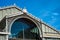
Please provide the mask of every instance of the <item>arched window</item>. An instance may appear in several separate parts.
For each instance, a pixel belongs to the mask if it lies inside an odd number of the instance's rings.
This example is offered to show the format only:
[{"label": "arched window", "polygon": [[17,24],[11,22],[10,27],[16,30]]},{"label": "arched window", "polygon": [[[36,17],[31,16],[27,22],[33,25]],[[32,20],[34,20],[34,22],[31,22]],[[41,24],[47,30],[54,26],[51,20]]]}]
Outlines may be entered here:
[{"label": "arched window", "polygon": [[12,34],[8,37],[11,39],[15,38],[18,39],[31,39],[32,40],[33,39],[38,40],[40,38],[39,34],[39,30],[35,23],[30,20],[26,18],[21,18],[17,20],[12,24],[11,33]]}]

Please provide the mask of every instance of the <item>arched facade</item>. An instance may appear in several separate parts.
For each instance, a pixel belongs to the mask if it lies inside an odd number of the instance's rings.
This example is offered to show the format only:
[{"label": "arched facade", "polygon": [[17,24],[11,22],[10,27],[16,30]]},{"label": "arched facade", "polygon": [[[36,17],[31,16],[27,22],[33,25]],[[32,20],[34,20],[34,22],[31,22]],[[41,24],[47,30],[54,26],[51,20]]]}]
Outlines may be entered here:
[{"label": "arched facade", "polygon": [[[9,32],[11,34],[11,32],[12,30],[11,29],[12,29],[12,26],[14,24],[14,22],[16,22],[17,20],[19,21],[20,19],[23,19],[23,22],[25,20],[26,22],[29,22],[30,25],[30,27],[33,26],[32,28],[34,27],[34,24],[36,26],[37,29],[36,32],[39,33],[39,38],[38,39],[40,39],[40,33],[41,31],[40,31],[41,29],[39,28],[39,24],[36,22],[36,20],[33,19],[34,19],[28,16],[26,14],[25,15],[19,16],[18,17],[12,18],[12,20],[10,20],[10,25],[9,25]],[[37,35],[35,36],[37,38]],[[32,35],[34,35],[33,33]],[[21,21],[22,21],[22,20]],[[35,29],[34,29],[35,30]],[[37,31],[38,31],[38,32]],[[28,32],[27,32],[28,33]],[[28,35],[29,35],[29,34]],[[33,37],[34,37],[34,36]],[[31,38],[30,39],[31,39]]]},{"label": "arched facade", "polygon": [[[10,38],[10,36],[12,32],[15,33],[14,29],[16,28],[18,29],[17,27],[18,27],[18,26],[13,26],[16,25],[16,24],[19,25],[19,27],[21,27],[20,25],[22,25],[22,29],[21,30],[23,31],[21,33],[22,33],[22,35],[20,34],[20,30],[16,32],[19,32],[18,34],[19,36],[16,36],[16,38],[22,38],[23,39],[25,38],[25,39],[31,39],[32,40],[32,39],[38,39],[41,40],[42,39],[42,40],[60,40],[60,32],[56,30],[53,28],[51,26],[43,22],[42,20],[40,20],[26,11],[26,9],[23,10],[18,7],[15,6],[8,7],[0,9],[0,40],[10,40],[8,38]],[[38,32],[35,31],[35,28],[38,29]],[[30,31],[31,29],[32,28],[34,30],[34,32],[33,31]],[[29,36],[26,36],[26,33],[29,34]],[[25,30],[26,28],[31,28],[27,30]],[[23,25],[25,26],[23,27]],[[26,27],[25,29],[24,27]],[[34,32],[36,32],[35,34]],[[39,34],[37,35],[37,33]],[[23,35],[25,36],[23,37]],[[12,38],[14,38],[13,36]],[[24,20],[22,21],[22,20]],[[19,24],[21,24],[19,25]],[[31,33],[31,32],[33,32]],[[31,37],[30,36],[31,35]],[[32,36],[32,35],[34,35]],[[3,16],[2,15],[3,15]],[[29,20],[29,21],[28,21]],[[19,23],[18,23],[19,22]],[[32,26],[33,25],[33,26]],[[29,30],[29,31],[28,30]],[[14,32],[13,31],[14,31]],[[29,33],[30,33],[30,34]],[[20,35],[21,35],[21,36]],[[34,37],[33,37],[34,36]],[[31,37],[32,37],[32,38]],[[38,37],[38,38],[37,38]]]}]

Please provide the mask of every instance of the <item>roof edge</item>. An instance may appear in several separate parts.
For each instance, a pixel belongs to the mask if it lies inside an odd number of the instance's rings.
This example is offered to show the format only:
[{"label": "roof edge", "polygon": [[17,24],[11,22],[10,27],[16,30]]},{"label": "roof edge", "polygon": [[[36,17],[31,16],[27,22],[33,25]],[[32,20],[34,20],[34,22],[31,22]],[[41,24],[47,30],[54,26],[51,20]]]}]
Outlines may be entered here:
[{"label": "roof edge", "polygon": [[[38,21],[46,25],[51,28],[57,32],[60,32],[56,30],[56,29],[49,25],[47,23],[36,17],[30,13],[28,13],[30,14],[26,13],[31,16]],[[23,12],[22,9],[23,8],[21,8],[14,4],[14,5],[2,7],[0,7],[0,11],[1,10],[12,8],[16,8],[21,11]]]},{"label": "roof edge", "polygon": [[1,10],[12,8],[17,8],[17,9],[22,11],[22,8],[19,7],[15,5],[12,5],[8,6],[0,7],[0,11]]}]

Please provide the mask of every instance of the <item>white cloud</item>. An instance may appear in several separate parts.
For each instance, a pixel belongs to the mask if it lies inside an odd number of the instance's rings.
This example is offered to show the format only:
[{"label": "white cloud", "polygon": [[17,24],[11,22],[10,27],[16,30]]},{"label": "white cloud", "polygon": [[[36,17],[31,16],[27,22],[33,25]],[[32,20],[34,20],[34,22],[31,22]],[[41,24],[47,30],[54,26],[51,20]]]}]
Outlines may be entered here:
[{"label": "white cloud", "polygon": [[53,16],[50,17],[53,19],[55,19],[55,17]]},{"label": "white cloud", "polygon": [[42,14],[43,12],[42,16],[45,17],[49,16],[50,11],[43,11]]},{"label": "white cloud", "polygon": [[56,15],[60,15],[57,13],[53,13],[53,15],[58,16]]},{"label": "white cloud", "polygon": [[47,21],[51,24],[54,24],[57,20],[58,19],[54,16],[58,16],[60,14],[56,13],[53,13],[51,16],[51,20]]},{"label": "white cloud", "polygon": [[51,24],[54,24],[55,23],[57,19],[53,16],[52,16],[50,21],[47,21]]}]

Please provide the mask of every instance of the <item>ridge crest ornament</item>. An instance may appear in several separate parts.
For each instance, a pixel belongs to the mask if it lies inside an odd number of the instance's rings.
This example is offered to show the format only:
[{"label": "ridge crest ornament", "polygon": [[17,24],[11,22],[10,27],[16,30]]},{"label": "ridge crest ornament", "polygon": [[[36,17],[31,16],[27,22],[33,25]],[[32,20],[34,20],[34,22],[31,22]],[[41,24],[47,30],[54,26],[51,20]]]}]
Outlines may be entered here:
[{"label": "ridge crest ornament", "polygon": [[23,11],[23,13],[28,13],[27,9],[25,8],[21,11]]}]

